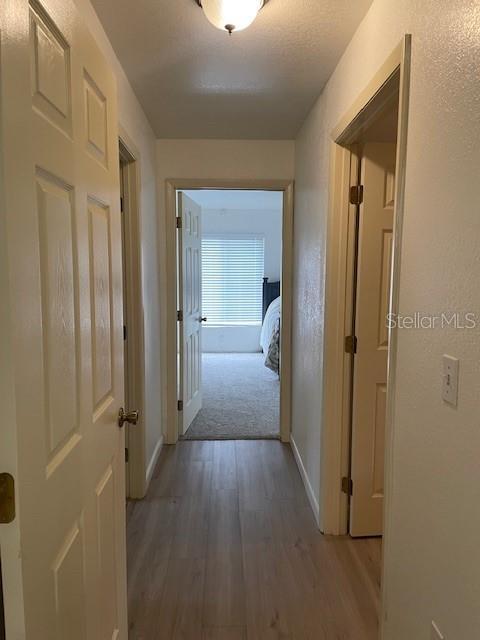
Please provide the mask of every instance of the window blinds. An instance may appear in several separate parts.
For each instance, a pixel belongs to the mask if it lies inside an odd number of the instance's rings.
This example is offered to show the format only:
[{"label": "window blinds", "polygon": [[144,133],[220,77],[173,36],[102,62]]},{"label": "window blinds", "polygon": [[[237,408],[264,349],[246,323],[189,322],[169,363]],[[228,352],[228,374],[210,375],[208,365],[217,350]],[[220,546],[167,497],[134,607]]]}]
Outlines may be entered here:
[{"label": "window blinds", "polygon": [[240,325],[261,324],[264,268],[264,236],[248,234],[225,234],[219,235],[207,234],[202,239],[202,315],[208,318],[207,325]]}]

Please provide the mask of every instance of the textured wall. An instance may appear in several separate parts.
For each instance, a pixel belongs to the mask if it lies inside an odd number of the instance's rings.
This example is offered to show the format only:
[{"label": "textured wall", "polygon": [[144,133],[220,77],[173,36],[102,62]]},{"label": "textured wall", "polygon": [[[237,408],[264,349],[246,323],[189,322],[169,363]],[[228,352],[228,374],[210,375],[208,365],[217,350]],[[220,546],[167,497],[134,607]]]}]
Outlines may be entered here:
[{"label": "textured wall", "polygon": [[317,505],[319,504],[320,484],[320,459],[323,370],[324,290],[325,251],[324,246],[326,226],[328,175],[328,152],[320,115],[315,108],[297,139],[295,163],[296,168],[294,230],[294,267],[293,308],[297,310],[293,317],[292,372],[292,435],[307,474]]},{"label": "textured wall", "polygon": [[119,121],[121,126],[135,145],[140,155],[141,186],[140,201],[141,255],[143,278],[145,357],[145,401],[146,405],[144,409],[146,458],[144,463],[146,472],[162,436],[161,407],[160,331],[158,233],[155,172],[155,136],[140,106],[97,17],[89,0],[74,0],[102,51],[107,58],[117,78]]},{"label": "textured wall", "polygon": [[[294,435],[313,485],[319,489],[321,400],[325,234],[328,197],[328,149],[330,132],[405,32],[413,34],[413,53],[400,302],[400,313],[474,312],[480,315],[479,281],[480,277],[480,199],[478,188],[480,165],[480,5],[475,0],[375,0],[299,135],[296,147],[296,200],[295,223],[296,270],[295,307],[304,310],[294,319]],[[386,542],[386,640],[413,640],[429,638],[431,621],[435,620],[446,638],[466,640],[480,635],[480,564],[477,560],[480,531],[480,484],[478,480],[480,437],[478,405],[480,373],[480,331],[438,330],[404,330],[399,332],[393,464],[394,484],[391,499],[391,526]],[[441,402],[441,358],[444,353],[460,358],[460,386],[457,410]]]}]

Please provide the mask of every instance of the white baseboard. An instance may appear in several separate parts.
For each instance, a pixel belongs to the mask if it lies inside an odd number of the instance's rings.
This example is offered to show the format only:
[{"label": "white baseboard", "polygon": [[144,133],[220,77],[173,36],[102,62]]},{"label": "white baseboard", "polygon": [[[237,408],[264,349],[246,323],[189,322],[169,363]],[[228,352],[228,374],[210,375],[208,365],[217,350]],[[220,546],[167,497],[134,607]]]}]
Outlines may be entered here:
[{"label": "white baseboard", "polygon": [[157,443],[155,448],[151,459],[147,467],[146,476],[146,490],[148,490],[152,477],[162,449],[164,441],[164,436],[162,435]]},{"label": "white baseboard", "polygon": [[317,526],[319,526],[320,521],[319,504],[316,498],[298,449],[292,434],[290,437],[290,442],[294,456],[296,462],[305,487],[305,488],[310,505],[313,511]]}]

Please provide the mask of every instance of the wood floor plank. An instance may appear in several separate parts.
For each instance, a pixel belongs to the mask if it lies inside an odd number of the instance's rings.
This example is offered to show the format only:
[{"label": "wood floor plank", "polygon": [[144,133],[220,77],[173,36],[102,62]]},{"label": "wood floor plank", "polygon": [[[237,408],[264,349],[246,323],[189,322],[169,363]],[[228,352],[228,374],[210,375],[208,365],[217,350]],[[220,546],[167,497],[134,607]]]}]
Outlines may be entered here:
[{"label": "wood floor plank", "polygon": [[168,571],[165,577],[165,584],[162,596],[158,603],[157,609],[151,619],[151,625],[149,629],[149,636],[141,640],[171,640],[198,640],[202,633],[202,613],[205,581],[205,560],[193,558],[172,558],[169,564]]},{"label": "wood floor plank", "polygon": [[205,589],[203,605],[203,627],[212,627],[245,626],[246,622],[245,605],[245,589],[241,549],[237,548],[209,554],[206,561],[206,568]]},{"label": "wood floor plank", "polygon": [[237,469],[236,450],[235,441],[216,441],[212,443],[213,449],[213,490],[228,490],[238,492]]},{"label": "wood floor plank", "polygon": [[167,498],[135,503],[128,522],[127,539],[128,598],[129,608],[129,636],[131,640],[146,640],[148,636],[148,629],[150,622],[154,616],[164,590],[178,510],[178,504],[176,500]]},{"label": "wood floor plank", "polygon": [[317,529],[290,447],[277,441],[186,441],[172,447],[164,447],[145,501],[129,503],[127,514],[129,629],[129,640],[327,640],[377,640],[380,605],[381,541],[377,539],[334,538],[322,536]]},{"label": "wood floor plank", "polygon": [[[239,493],[240,508],[259,509],[268,507],[271,498],[263,463],[263,458],[260,452],[258,441],[236,441],[235,446],[236,456],[238,489]],[[271,441],[273,446],[276,441]]]},{"label": "wood floor plank", "polygon": [[203,636],[202,640],[246,640],[246,631],[245,627],[224,627],[220,628],[208,628],[204,629]]},{"label": "wood floor plank", "polygon": [[[288,601],[289,589],[285,589],[282,578],[283,569],[277,547],[266,541],[260,541],[245,544],[243,557],[246,592],[247,635],[249,640],[267,640],[290,637],[290,625],[288,613],[290,605]],[[247,518],[251,517],[256,518],[254,514],[248,514]]]},{"label": "wood floor plank", "polygon": [[216,490],[212,488],[209,517],[209,529],[206,562],[206,570],[205,593],[203,609],[203,623],[205,627],[238,627],[245,626],[245,588],[242,555],[242,543],[238,492],[234,489],[222,489]]}]

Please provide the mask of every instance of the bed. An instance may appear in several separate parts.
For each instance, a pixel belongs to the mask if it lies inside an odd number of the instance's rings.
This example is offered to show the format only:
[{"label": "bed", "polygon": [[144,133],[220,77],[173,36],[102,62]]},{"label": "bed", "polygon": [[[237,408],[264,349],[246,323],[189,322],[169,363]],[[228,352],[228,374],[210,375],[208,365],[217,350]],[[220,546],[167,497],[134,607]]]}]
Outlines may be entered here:
[{"label": "bed", "polygon": [[279,375],[280,353],[280,325],[281,311],[280,282],[269,282],[268,278],[264,278],[263,285],[263,320],[260,341],[261,347],[265,357],[265,366]]}]

